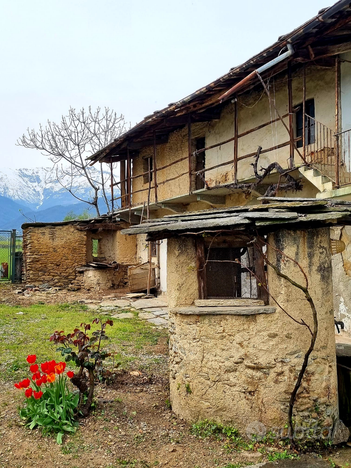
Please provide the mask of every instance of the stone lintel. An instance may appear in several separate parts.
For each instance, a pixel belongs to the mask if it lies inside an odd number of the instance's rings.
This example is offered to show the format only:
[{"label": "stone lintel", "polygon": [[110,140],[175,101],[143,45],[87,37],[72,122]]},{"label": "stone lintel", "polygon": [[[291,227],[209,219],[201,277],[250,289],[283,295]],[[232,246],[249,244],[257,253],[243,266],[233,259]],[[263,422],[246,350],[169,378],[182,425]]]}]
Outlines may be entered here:
[{"label": "stone lintel", "polygon": [[200,307],[239,307],[264,306],[264,301],[259,299],[241,298],[234,299],[201,299],[195,300],[195,306]]},{"label": "stone lintel", "polygon": [[270,314],[277,312],[275,307],[268,306],[232,307],[200,307],[192,306],[190,307],[184,307],[174,308],[169,311],[172,313],[184,315],[236,315],[240,316],[247,315]]}]

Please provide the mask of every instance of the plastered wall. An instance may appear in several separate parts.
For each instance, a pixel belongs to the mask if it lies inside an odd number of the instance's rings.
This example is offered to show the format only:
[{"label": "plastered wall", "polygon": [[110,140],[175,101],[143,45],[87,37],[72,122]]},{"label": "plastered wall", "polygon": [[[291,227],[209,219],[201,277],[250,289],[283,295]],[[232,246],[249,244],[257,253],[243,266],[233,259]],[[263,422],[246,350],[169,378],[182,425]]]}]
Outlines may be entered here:
[{"label": "plastered wall", "polygon": [[[157,154],[156,159],[158,168],[180,159],[185,158],[176,164],[165,169],[157,172],[158,192],[158,201],[163,200],[189,193],[188,160],[188,129],[184,128],[170,134],[168,143],[157,146]],[[307,66],[306,71],[306,99],[315,98],[315,119],[333,130],[335,126],[335,74],[334,67],[327,67]],[[258,88],[238,97],[238,128],[240,134],[263,123],[276,120],[278,116],[274,106],[270,104],[268,99],[262,88]],[[192,139],[205,137],[205,145],[209,146],[231,138],[234,134],[234,103],[229,103],[223,109],[219,120],[203,123],[192,124]],[[264,149],[289,141],[289,134],[279,120],[257,131],[239,139],[239,157],[256,151],[259,145]],[[288,114],[288,101],[287,78],[286,72],[271,79],[269,85],[271,96],[280,115]],[[213,149],[206,151],[206,168],[234,159],[234,144],[231,142]],[[222,167],[208,171],[205,177],[210,186],[233,182],[233,164]],[[264,154],[260,158],[259,167],[265,167],[272,162],[278,162],[283,167],[287,167],[290,154],[289,146]],[[133,180],[133,204],[140,205],[147,203],[148,193],[148,185],[141,177]],[[303,84],[302,69],[293,73],[293,106],[301,105]],[[239,181],[249,179],[254,177],[252,165],[253,157],[238,162],[238,175]],[[139,155],[133,162],[133,175],[141,174],[143,170],[143,158],[154,154],[151,146],[142,149]],[[295,164],[299,165],[301,161],[295,151]],[[150,193],[150,202],[154,202],[154,188]],[[284,122],[288,126],[288,117],[284,117]],[[164,182],[168,179],[174,179],[168,182]],[[153,180],[150,187],[154,186]],[[183,173],[181,177],[175,178]]]},{"label": "plastered wall", "polygon": [[23,230],[24,263],[26,283],[37,285],[45,283],[55,286],[69,286],[77,277],[76,268],[86,263],[87,259],[87,252],[88,244],[86,231],[79,231],[71,225],[57,226],[29,227]]},{"label": "plastered wall", "polygon": [[[227,315],[183,315],[176,313],[175,307],[191,304],[197,296],[197,283],[194,270],[195,252],[194,241],[179,238],[169,240],[168,295],[170,303],[170,385],[172,408],[177,414],[191,421],[207,419],[228,423],[240,429],[244,434],[250,424],[262,423],[267,430],[283,430],[287,422],[289,398],[310,342],[310,335],[307,329],[295,323],[278,308],[275,313],[267,315],[239,316]],[[298,394],[294,418],[298,426],[331,429],[338,414],[331,266],[329,246],[329,228],[323,228],[306,231],[279,231],[269,237],[269,243],[284,251],[302,265],[310,281],[310,291],[317,307],[319,323],[319,335],[302,386]],[[285,309],[299,320],[303,319],[312,326],[312,312],[302,293],[270,270],[268,274],[270,292]],[[292,262],[285,262],[275,251],[270,249],[270,259],[286,274],[300,283],[304,277]]]},{"label": "plastered wall", "polygon": [[333,279],[334,295],[334,312],[336,319],[344,322],[345,328],[340,331],[340,337],[346,337],[351,341],[351,226],[339,226],[331,228],[331,239],[344,242],[345,246],[345,250],[343,252],[332,255]]}]

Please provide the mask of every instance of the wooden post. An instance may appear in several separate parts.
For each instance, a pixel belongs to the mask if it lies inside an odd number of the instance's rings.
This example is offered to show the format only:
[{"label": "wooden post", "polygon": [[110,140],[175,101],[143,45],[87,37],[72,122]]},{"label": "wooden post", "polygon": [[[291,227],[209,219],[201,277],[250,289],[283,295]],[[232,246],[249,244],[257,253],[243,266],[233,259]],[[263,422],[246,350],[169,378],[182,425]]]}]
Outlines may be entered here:
[{"label": "wooden post", "polygon": [[154,189],[155,203],[159,202],[158,201],[158,197],[157,188],[158,188],[157,183],[157,167],[156,156],[157,152],[156,141],[156,133],[154,130],[153,135],[153,164],[154,184]]},{"label": "wooden post", "polygon": [[234,182],[236,185],[238,178],[237,174],[238,158],[238,109],[237,98],[235,98],[234,101],[234,162],[233,160],[234,168]]},{"label": "wooden post", "polygon": [[111,204],[112,214],[114,210],[114,192],[113,175],[113,164],[111,159],[110,168],[111,186]]},{"label": "wooden post", "polygon": [[188,162],[189,182],[189,194],[193,193],[192,192],[192,146],[191,127],[191,114],[189,114],[188,117]]},{"label": "wooden post", "polygon": [[[257,249],[262,248],[258,246],[254,246],[254,258],[255,272],[261,283],[267,287],[267,279],[265,270],[264,259],[262,252],[258,252]],[[266,306],[269,302],[269,298],[267,290],[264,287],[257,284],[257,288],[258,298],[259,299],[263,300]]]},{"label": "wooden post", "polygon": [[339,113],[339,105],[340,99],[339,101],[340,92],[339,94],[340,78],[340,67],[339,58],[340,57],[336,56],[335,61],[335,135],[335,147],[336,157],[335,172],[335,176],[336,188],[340,188],[340,143],[338,134],[340,130]]},{"label": "wooden post", "polygon": [[121,160],[123,161],[120,161],[120,180],[121,200],[121,206],[124,207],[126,206],[126,181],[125,160]]},{"label": "wooden post", "polygon": [[306,155],[306,105],[306,73],[305,64],[303,67],[303,97],[302,112],[303,116],[302,123],[303,123],[302,136],[303,156],[305,161]]},{"label": "wooden post", "polygon": [[147,282],[147,296],[151,295],[150,294],[151,279],[152,269],[152,262],[151,241],[149,241],[148,244],[148,260],[149,266]]},{"label": "wooden post", "polygon": [[131,160],[129,150],[129,148],[127,148],[127,194],[128,206],[131,207],[132,198],[131,195]]},{"label": "wooden post", "polygon": [[293,104],[292,85],[292,81],[291,62],[288,62],[288,101],[289,123],[290,145],[290,152],[289,167],[292,168],[294,167],[294,138],[293,115]]},{"label": "wooden post", "polygon": [[205,251],[204,242],[203,238],[197,237],[196,240],[196,264],[197,268],[198,286],[199,299],[207,299],[206,280],[206,269],[205,262],[206,264]]},{"label": "wooden post", "polygon": [[151,184],[151,158],[147,158],[148,168],[148,187],[147,206],[147,219],[151,218],[150,217],[150,207],[149,209],[150,202]]}]

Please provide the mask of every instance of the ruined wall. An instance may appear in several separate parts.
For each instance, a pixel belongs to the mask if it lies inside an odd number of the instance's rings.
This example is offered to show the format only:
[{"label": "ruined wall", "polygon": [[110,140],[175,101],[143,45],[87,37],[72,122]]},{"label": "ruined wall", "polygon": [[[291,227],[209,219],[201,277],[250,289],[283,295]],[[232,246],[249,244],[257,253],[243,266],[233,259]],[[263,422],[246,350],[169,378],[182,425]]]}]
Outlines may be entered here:
[{"label": "ruined wall", "polygon": [[[189,193],[188,160],[188,137],[187,126],[170,134],[168,143],[158,146],[156,159],[158,168],[180,159],[179,163],[157,172],[158,194],[159,201]],[[331,129],[335,127],[335,81],[334,67],[329,68],[313,66],[306,66],[306,99],[315,98],[315,119]],[[279,116],[262,89],[260,87],[238,97],[238,128],[240,134],[267,122],[276,120]],[[206,147],[234,137],[234,128],[233,103],[228,103],[223,109],[219,120],[203,123],[192,124],[192,139],[204,137]],[[239,139],[239,157],[256,151],[259,145],[264,149],[289,141],[289,134],[279,120],[257,131]],[[270,93],[281,116],[288,113],[287,73],[283,73],[270,80]],[[234,143],[230,142],[216,148],[206,151],[206,168],[234,159]],[[226,166],[207,171],[205,177],[210,186],[233,182],[233,163]],[[276,161],[283,167],[288,167],[289,146],[261,155],[259,166],[265,167]],[[133,200],[133,205],[141,205],[148,200],[148,183],[144,181],[143,176],[133,180]],[[302,103],[302,69],[293,73],[292,85],[293,91],[293,105],[296,106]],[[238,162],[238,181],[254,177],[252,165],[253,157]],[[133,160],[133,175],[143,173],[143,157],[153,156],[153,146],[142,149],[138,157]],[[150,202],[154,202],[154,179],[151,184]],[[295,165],[303,163],[295,151]],[[288,116],[283,120],[288,126]]]},{"label": "ruined wall", "polygon": [[127,286],[128,282],[128,269],[127,265],[119,265],[118,269],[82,269],[81,274],[82,278],[81,279],[82,288],[89,290],[101,290],[113,288],[123,288]]},{"label": "ruined wall", "polygon": [[24,263],[26,283],[37,285],[47,283],[53,286],[69,286],[77,277],[76,268],[86,263],[87,259],[87,231],[78,231],[73,225],[48,226],[28,227],[23,230]]},{"label": "ruined wall", "polygon": [[[309,345],[310,335],[306,329],[296,324],[279,309],[274,314],[245,316],[231,315],[182,315],[176,312],[176,306],[191,304],[197,296],[197,283],[194,270],[195,254],[194,240],[169,239],[168,295],[170,299],[170,385],[172,408],[178,414],[190,421],[209,419],[228,423],[240,429],[244,434],[249,425],[260,422],[269,430],[276,428],[283,429],[287,421],[288,401],[305,353]],[[310,290],[318,311],[319,323],[319,335],[296,405],[297,413],[295,417],[297,425],[331,427],[338,413],[331,271],[329,244],[329,229],[323,228],[306,231],[279,231],[270,236],[269,242],[283,250],[302,264],[310,280]],[[311,309],[300,291],[278,277],[270,269],[268,278],[270,293],[292,314],[312,325]],[[291,262],[283,262],[272,250],[269,257],[282,268],[284,273],[302,282],[302,275]]]}]

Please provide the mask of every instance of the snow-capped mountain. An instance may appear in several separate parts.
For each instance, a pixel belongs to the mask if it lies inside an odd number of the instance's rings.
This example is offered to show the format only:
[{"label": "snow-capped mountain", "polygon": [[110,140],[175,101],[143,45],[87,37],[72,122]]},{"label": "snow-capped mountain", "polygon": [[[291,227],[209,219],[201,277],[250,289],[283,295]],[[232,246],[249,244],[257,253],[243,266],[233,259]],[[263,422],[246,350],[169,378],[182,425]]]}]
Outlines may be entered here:
[{"label": "snow-capped mountain", "polygon": [[[47,168],[35,168],[33,169],[0,169],[0,229],[16,229],[20,230],[23,223],[35,221],[36,222],[53,222],[62,221],[68,213],[78,215],[87,212],[90,217],[94,217],[96,213],[93,207],[74,198],[59,182],[53,180]],[[75,186],[71,189],[77,196],[84,200],[91,200],[93,195],[92,190],[86,179],[83,177],[75,181]],[[100,212],[104,213],[108,210],[103,202],[99,203]]]},{"label": "snow-capped mountain", "polygon": [[[27,206],[32,209],[43,209],[58,205],[69,205],[78,202],[57,181],[53,181],[48,168],[14,169],[0,169],[0,196],[6,197],[22,205]],[[91,188],[85,179],[81,177],[75,185],[74,191],[78,196],[84,199],[89,199],[92,195]]]}]

